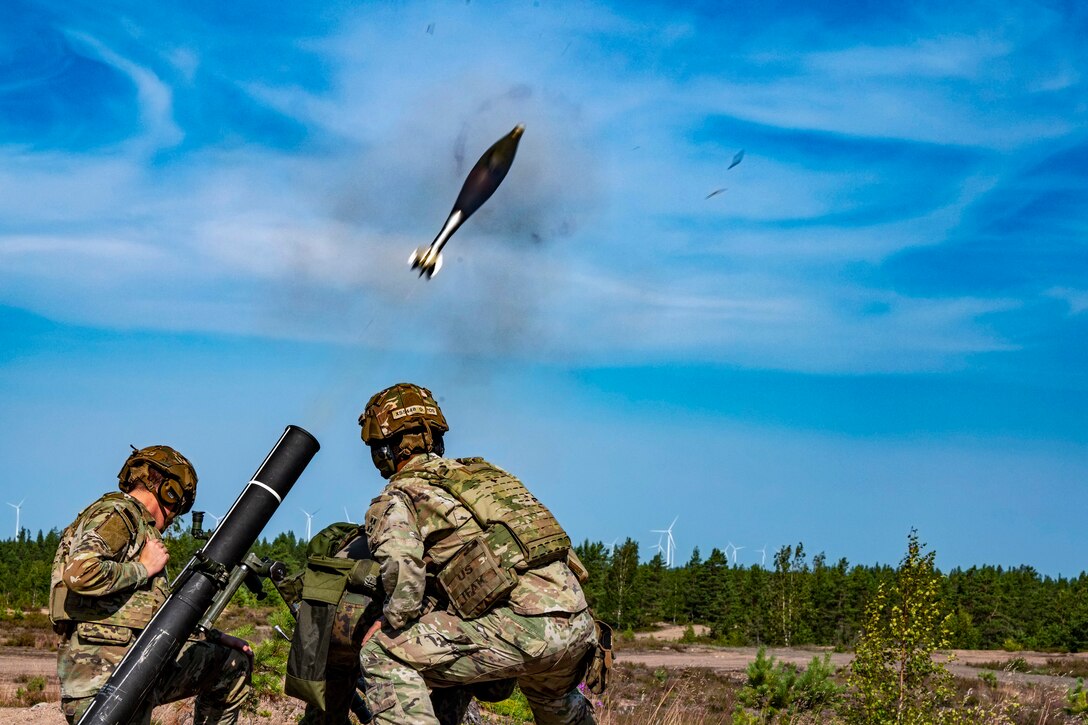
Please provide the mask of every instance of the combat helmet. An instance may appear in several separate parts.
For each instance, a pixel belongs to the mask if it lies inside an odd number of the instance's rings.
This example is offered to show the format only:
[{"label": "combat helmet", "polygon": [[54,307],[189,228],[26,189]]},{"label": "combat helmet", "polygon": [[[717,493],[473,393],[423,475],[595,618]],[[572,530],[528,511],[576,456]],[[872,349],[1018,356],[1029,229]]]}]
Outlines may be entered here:
[{"label": "combat helmet", "polygon": [[394,438],[402,440],[409,436],[419,435],[422,446],[441,455],[443,451],[442,435],[450,429],[441,410],[430,389],[408,383],[398,383],[372,396],[358,420],[361,427],[361,439],[370,447],[375,465],[386,479],[395,471],[397,451],[393,447]]},{"label": "combat helmet", "polygon": [[195,500],[197,484],[197,475],[190,461],[173,448],[163,445],[156,445],[138,449],[132,447],[133,451],[124,464],[118,475],[120,490],[127,492],[132,490],[135,485],[134,473],[138,477],[140,467],[144,466],[155,469],[163,475],[164,479],[157,490],[152,490],[160,502],[166,505],[178,516],[185,514],[190,510]]}]

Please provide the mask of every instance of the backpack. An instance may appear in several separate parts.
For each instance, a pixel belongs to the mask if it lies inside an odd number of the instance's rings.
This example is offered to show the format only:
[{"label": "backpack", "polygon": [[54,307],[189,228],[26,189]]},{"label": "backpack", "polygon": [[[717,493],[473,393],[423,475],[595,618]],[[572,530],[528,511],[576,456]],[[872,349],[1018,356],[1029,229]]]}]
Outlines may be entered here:
[{"label": "backpack", "polygon": [[330,664],[351,666],[357,660],[362,638],[367,628],[381,614],[380,566],[371,557],[361,525],[336,522],[322,530],[309,542],[305,569],[284,583],[280,590],[297,619],[286,668],[285,693],[325,710],[326,672]]}]

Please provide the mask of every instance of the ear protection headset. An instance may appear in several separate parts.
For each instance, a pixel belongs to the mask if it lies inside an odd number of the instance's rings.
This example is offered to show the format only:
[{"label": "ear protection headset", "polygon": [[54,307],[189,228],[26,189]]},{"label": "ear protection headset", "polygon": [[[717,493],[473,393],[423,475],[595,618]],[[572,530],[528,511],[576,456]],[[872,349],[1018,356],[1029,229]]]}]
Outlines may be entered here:
[{"label": "ear protection headset", "polygon": [[[379,441],[370,446],[372,461],[382,477],[388,479],[396,472],[398,460],[397,453],[402,437],[398,435],[392,438]],[[430,451],[439,456],[444,455],[444,445],[443,432],[439,430],[432,430],[424,421],[424,440],[429,442]]]},{"label": "ear protection headset", "polygon": [[189,512],[194,502],[187,497],[181,483],[174,478],[164,477],[163,481],[160,485],[156,494],[159,500],[173,510],[175,510],[177,517]]},{"label": "ear protection headset", "polygon": [[136,486],[130,471],[133,466],[141,463],[161,474],[162,480],[156,489],[149,488],[159,501],[170,509],[177,516],[185,514],[192,508],[193,500],[188,495],[181,482],[160,464],[146,453],[142,454],[132,445],[133,452],[123,466],[119,475],[119,488],[126,493],[132,491]]}]

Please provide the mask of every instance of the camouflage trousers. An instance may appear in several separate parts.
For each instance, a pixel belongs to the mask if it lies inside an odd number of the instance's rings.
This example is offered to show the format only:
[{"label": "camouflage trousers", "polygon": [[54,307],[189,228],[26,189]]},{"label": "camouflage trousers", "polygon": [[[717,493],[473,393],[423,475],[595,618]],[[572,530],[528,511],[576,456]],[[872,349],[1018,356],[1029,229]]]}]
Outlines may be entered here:
[{"label": "camouflage trousers", "polygon": [[428,688],[454,687],[497,680],[516,679],[539,725],[578,725],[595,722],[592,705],[576,687],[584,675],[587,654],[595,644],[595,624],[588,610],[572,615],[522,616],[502,606],[474,620],[465,620],[443,611],[430,612],[399,632],[379,632],[362,648],[360,659],[366,683],[366,700],[376,723],[428,725],[438,722],[428,695]]},{"label": "camouflage trousers", "polygon": [[[349,713],[361,714],[353,706],[353,699],[361,686],[358,657],[354,669],[335,666],[328,669],[326,673],[325,711],[309,703],[297,725],[349,725],[352,721]],[[459,725],[464,722],[478,722],[466,714],[470,713],[474,695],[487,702],[501,701],[512,695],[514,681],[495,681],[471,687],[433,689],[430,694],[432,708],[439,725]],[[358,719],[362,722],[370,722],[369,711],[365,711]],[[363,700],[362,709],[366,707]]]},{"label": "camouflage trousers", "polygon": [[[231,648],[205,641],[190,641],[183,646],[172,671],[166,674],[152,690],[132,722],[148,725],[154,707],[196,695],[193,725],[234,724],[248,693],[250,674],[249,658],[244,654]],[[58,657],[58,674],[61,682],[62,710],[69,724],[76,723],[93,701],[95,695],[127,652],[130,644],[114,645],[101,643],[95,629],[104,626],[81,624],[75,633],[61,642]]]},{"label": "camouflage trousers", "polygon": [[[472,718],[472,703],[474,695],[488,702],[504,700],[512,694],[514,682],[498,681],[470,688],[443,688],[431,690],[430,697],[433,711],[439,725],[458,725],[471,722],[480,722],[479,717]],[[350,725],[352,712],[361,714],[352,707],[352,700],[360,686],[358,669],[351,673],[341,670],[327,672],[325,701],[326,707],[324,711],[309,703],[297,725]],[[361,722],[371,722],[369,710],[357,719]]]}]

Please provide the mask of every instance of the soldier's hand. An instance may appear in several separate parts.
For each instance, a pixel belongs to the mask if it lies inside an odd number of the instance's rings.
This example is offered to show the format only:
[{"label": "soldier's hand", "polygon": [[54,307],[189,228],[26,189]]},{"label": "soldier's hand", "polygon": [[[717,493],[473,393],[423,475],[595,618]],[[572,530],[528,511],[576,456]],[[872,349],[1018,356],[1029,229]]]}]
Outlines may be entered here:
[{"label": "soldier's hand", "polygon": [[220,644],[239,651],[246,655],[249,661],[250,671],[252,672],[253,666],[254,654],[248,642],[240,638],[224,633],[220,633],[217,641]]},{"label": "soldier's hand", "polygon": [[162,541],[152,538],[148,538],[140,552],[139,561],[146,568],[149,578],[157,574],[163,570],[169,560],[169,554]]}]

